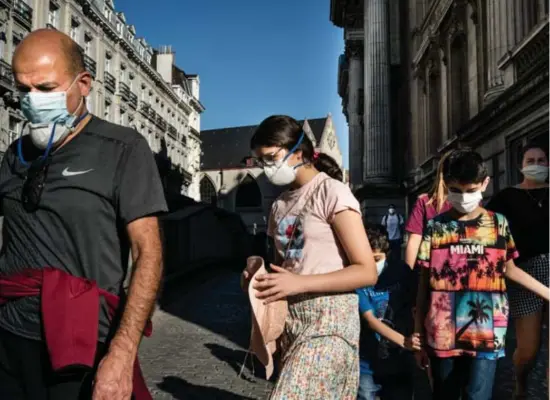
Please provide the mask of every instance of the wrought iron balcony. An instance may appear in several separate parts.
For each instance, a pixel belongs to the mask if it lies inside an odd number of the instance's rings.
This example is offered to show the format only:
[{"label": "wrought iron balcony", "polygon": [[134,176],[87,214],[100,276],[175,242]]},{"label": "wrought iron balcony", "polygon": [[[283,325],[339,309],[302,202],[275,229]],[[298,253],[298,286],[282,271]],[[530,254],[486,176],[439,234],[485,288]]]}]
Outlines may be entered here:
[{"label": "wrought iron balcony", "polygon": [[0,0],[0,4],[4,5],[6,7],[10,8],[14,6],[14,0]]},{"label": "wrought iron balcony", "polygon": [[157,126],[161,131],[165,132],[167,128],[167,124],[165,120],[159,115],[157,115],[156,120],[155,122]]},{"label": "wrought iron balcony", "polygon": [[108,72],[105,71],[104,76],[104,81],[106,90],[112,93],[115,93],[116,87],[116,81],[115,77]]},{"label": "wrought iron balcony", "polygon": [[150,107],[148,110],[147,118],[152,122],[155,122],[157,118],[157,113]]},{"label": "wrought iron balcony", "polygon": [[150,105],[144,101],[142,99],[139,104],[139,111],[146,117],[149,115]]},{"label": "wrought iron balcony", "polygon": [[6,86],[12,90],[14,89],[15,82],[13,76],[11,67],[8,63],[3,60],[0,60],[0,82],[5,86]]},{"label": "wrought iron balcony", "polygon": [[31,30],[32,26],[33,9],[22,0],[15,0],[14,5],[14,19],[15,19],[29,30]]},{"label": "wrought iron balcony", "polygon": [[119,87],[120,94],[123,100],[128,101],[130,96],[130,91],[129,87],[126,83],[122,82],[120,82]]},{"label": "wrought iron balcony", "polygon": [[130,107],[134,109],[134,110],[137,109],[138,103],[138,98],[136,94],[131,91],[130,90],[129,96],[129,100],[128,100]]},{"label": "wrought iron balcony", "polygon": [[170,136],[177,140],[177,129],[173,126],[174,125],[168,124],[168,132]]},{"label": "wrought iron balcony", "polygon": [[86,70],[95,78],[97,72],[96,61],[95,61],[89,56],[85,54],[84,55],[84,62]]}]

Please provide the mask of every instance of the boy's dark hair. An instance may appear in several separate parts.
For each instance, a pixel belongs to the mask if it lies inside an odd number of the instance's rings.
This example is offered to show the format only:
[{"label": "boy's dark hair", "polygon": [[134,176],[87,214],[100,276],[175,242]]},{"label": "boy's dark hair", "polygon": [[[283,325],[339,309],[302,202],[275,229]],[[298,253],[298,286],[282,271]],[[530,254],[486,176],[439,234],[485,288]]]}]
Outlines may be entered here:
[{"label": "boy's dark hair", "polygon": [[389,252],[390,247],[388,234],[386,229],[383,225],[377,224],[370,224],[366,226],[366,231],[369,241],[372,250],[379,250],[386,254]]},{"label": "boy's dark hair", "polygon": [[481,155],[477,152],[468,148],[460,148],[452,151],[445,160],[443,166],[443,177],[446,184],[453,182],[463,184],[476,184],[481,183],[488,177],[488,172]]}]

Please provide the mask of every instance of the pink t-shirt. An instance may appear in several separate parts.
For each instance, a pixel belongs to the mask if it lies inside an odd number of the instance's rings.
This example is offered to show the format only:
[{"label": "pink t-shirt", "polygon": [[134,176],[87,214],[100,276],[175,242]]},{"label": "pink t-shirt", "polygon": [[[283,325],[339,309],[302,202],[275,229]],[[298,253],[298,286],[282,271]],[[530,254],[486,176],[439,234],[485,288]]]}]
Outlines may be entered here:
[{"label": "pink t-shirt", "polygon": [[[268,225],[268,235],[274,239],[276,249],[281,257],[285,260],[282,266],[296,273],[303,275],[327,273],[342,269],[349,264],[345,253],[341,247],[331,225],[336,214],[342,211],[352,210],[360,214],[360,207],[359,203],[350,190],[344,183],[330,178],[324,173],[320,173],[302,188],[285,191],[273,204]],[[294,229],[294,237],[289,247],[289,241]],[[307,206],[301,218],[296,218],[302,211]]]},{"label": "pink t-shirt", "polygon": [[442,208],[438,213],[434,203],[428,204],[429,200],[429,196],[426,194],[421,194],[418,198],[406,222],[405,229],[408,233],[422,235],[425,226],[427,222],[435,217],[439,214],[446,212],[452,208],[451,204],[446,200]]}]

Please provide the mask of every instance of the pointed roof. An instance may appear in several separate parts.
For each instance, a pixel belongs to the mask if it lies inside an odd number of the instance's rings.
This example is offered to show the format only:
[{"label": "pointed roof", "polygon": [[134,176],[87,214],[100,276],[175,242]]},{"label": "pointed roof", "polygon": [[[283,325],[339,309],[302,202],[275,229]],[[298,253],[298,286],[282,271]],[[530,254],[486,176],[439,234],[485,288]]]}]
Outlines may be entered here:
[{"label": "pointed roof", "polygon": [[[246,168],[243,164],[243,159],[251,155],[250,144],[250,140],[259,125],[244,126],[207,130],[201,131],[200,135],[202,143],[201,148],[203,154],[201,158],[201,170],[214,170],[225,169]],[[297,121],[304,126],[306,121],[312,132],[317,145],[319,145],[325,126],[328,117],[312,119]]]}]

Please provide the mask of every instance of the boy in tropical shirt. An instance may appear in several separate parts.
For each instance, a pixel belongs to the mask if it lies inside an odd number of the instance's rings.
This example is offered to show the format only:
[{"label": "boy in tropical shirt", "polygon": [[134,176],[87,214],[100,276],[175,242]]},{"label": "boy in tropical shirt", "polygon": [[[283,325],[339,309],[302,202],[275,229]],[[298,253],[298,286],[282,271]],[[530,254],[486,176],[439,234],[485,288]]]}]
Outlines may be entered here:
[{"label": "boy in tropical shirt", "polygon": [[434,387],[434,400],[453,400],[461,397],[471,400],[488,400],[492,398],[493,383],[498,359],[504,356],[504,345],[508,320],[508,306],[505,278],[513,280],[548,301],[548,288],[517,267],[513,261],[518,255],[507,221],[503,215],[486,210],[480,204],[489,181],[487,170],[480,155],[471,149],[460,149],[452,152],[445,161],[443,167],[444,180],[448,190],[448,199],[453,208],[429,221],[425,229],[417,260],[421,273],[419,285],[415,323],[415,332],[421,335],[423,350],[415,355],[420,368],[431,365]]},{"label": "boy in tropical shirt", "polygon": [[366,229],[377,266],[379,278],[376,286],[357,289],[362,324],[360,346],[360,386],[358,396],[358,400],[374,400],[377,394],[383,400],[395,399],[400,400],[411,399],[413,392],[412,371],[411,366],[415,364],[412,355],[402,350],[420,350],[420,341],[418,336],[407,336],[403,334],[412,332],[411,307],[411,292],[412,270],[398,259],[389,261],[387,257],[390,246],[385,227],[378,225]]}]

